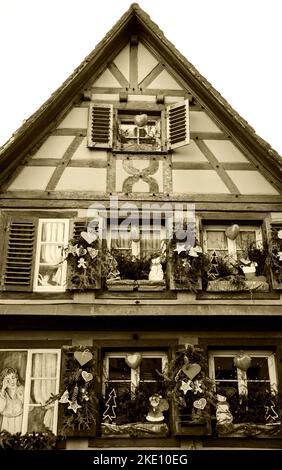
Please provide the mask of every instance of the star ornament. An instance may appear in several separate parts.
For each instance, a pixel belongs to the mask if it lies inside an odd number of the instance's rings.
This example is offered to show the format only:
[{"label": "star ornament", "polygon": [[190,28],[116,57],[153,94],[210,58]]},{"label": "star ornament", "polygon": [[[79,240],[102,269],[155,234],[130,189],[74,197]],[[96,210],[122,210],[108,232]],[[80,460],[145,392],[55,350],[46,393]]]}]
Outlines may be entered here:
[{"label": "star ornament", "polygon": [[76,414],[77,412],[77,411],[80,407],[81,409],[81,405],[78,404],[76,400],[69,403],[71,404],[68,407],[68,409],[73,410]]},{"label": "star ornament", "polygon": [[193,390],[193,387],[191,386],[192,382],[191,380],[188,380],[188,382],[186,382],[182,380],[182,383],[180,389],[181,390],[185,393],[183,394],[186,395],[187,391],[192,390]]},{"label": "star ornament", "polygon": [[176,246],[177,247],[173,250],[175,251],[179,254],[183,252],[186,252],[186,248],[185,243],[177,243]]}]

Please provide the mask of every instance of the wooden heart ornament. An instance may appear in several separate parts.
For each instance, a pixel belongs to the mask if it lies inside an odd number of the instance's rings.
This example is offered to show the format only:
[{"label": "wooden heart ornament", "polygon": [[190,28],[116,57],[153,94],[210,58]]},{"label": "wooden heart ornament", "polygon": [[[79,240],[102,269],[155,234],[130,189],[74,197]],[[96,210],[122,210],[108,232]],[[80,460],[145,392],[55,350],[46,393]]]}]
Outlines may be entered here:
[{"label": "wooden heart ornament", "polygon": [[88,371],[82,371],[81,376],[82,374],[82,376],[85,381],[86,382],[90,382],[93,378],[93,374],[91,373],[86,372]]},{"label": "wooden heart ornament", "polygon": [[133,369],[136,369],[140,364],[142,360],[142,355],[139,353],[135,353],[133,354],[129,354],[125,357],[125,361],[128,366]]},{"label": "wooden heart ornament", "polygon": [[233,361],[235,366],[240,369],[240,370],[245,371],[250,367],[251,361],[252,360],[250,356],[248,354],[241,352],[243,353],[239,353],[236,357],[235,356]]},{"label": "wooden heart ornament", "polygon": [[139,114],[141,115],[136,115],[134,119],[134,123],[139,127],[142,127],[146,125],[148,121],[148,116],[145,114]]},{"label": "wooden heart ornament", "polygon": [[202,398],[198,400],[194,402],[193,401],[193,406],[197,409],[202,410],[204,409],[207,403],[207,400],[204,398]]},{"label": "wooden heart ornament", "polygon": [[191,363],[193,364],[184,364],[184,367],[183,365],[182,370],[189,379],[192,380],[198,375],[201,370],[201,366],[200,365],[196,363]]},{"label": "wooden heart ornament", "polygon": [[93,357],[92,353],[89,351],[86,350],[82,352],[80,351],[76,351],[74,354],[75,359],[78,361],[81,366],[82,366],[89,362]]},{"label": "wooden heart ornament", "polygon": [[93,232],[81,232],[81,237],[89,244],[93,243],[98,237],[96,236],[98,235]]},{"label": "wooden heart ornament", "polygon": [[240,231],[240,229],[239,225],[235,224],[232,225],[226,229],[225,233],[227,238],[232,239],[230,240],[235,240],[237,237]]}]

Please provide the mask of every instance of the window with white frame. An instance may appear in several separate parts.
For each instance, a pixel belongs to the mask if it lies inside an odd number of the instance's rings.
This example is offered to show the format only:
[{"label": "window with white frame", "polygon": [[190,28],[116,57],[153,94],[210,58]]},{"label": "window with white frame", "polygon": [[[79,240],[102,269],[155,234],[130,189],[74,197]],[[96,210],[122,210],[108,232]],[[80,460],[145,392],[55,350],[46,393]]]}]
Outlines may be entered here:
[{"label": "window with white frame", "polygon": [[6,430],[12,434],[19,433],[25,434],[27,432],[45,432],[50,430],[55,434],[57,431],[57,423],[58,405],[57,401],[51,403],[47,403],[51,396],[59,393],[60,366],[60,350],[52,349],[17,349],[3,350],[0,350],[0,427],[1,431]]},{"label": "window with white frame", "polygon": [[149,397],[153,394],[159,392],[160,373],[162,373],[167,362],[167,357],[166,353],[160,352],[153,352],[146,351],[141,353],[119,352],[109,352],[104,355],[103,392],[104,397],[107,397],[110,391],[114,388],[118,398],[128,393],[133,397],[137,389]]},{"label": "window with white frame", "polygon": [[235,259],[240,259],[249,247],[262,248],[262,231],[260,227],[256,226],[241,226],[238,234],[235,239],[228,238],[226,234],[227,226],[215,225],[205,225],[203,231],[203,239],[205,252],[211,255],[214,251],[219,256],[223,257],[230,256]]},{"label": "window with white frame", "polygon": [[154,224],[148,219],[145,223],[138,225],[126,225],[122,223],[110,226],[108,232],[108,248],[127,255],[131,255],[137,258],[149,258],[156,253],[160,254],[164,254],[166,249],[166,232],[164,224],[161,220],[159,224]]},{"label": "window with white frame", "polygon": [[[235,421],[239,422],[244,419],[246,421],[245,417],[251,415],[256,416],[255,421],[260,422],[264,422],[265,412],[265,406],[270,397],[275,396],[277,392],[277,377],[275,361],[275,357],[272,351],[249,351],[245,354],[238,350],[218,350],[209,352],[209,365],[210,377],[214,380],[216,393],[226,397]],[[245,403],[245,414],[242,414],[242,403]],[[251,360],[249,366],[246,363],[246,355]]]},{"label": "window with white frame", "polygon": [[67,246],[69,234],[69,219],[39,219],[36,255],[34,275],[34,291],[65,291],[67,263],[63,260],[64,248]]}]

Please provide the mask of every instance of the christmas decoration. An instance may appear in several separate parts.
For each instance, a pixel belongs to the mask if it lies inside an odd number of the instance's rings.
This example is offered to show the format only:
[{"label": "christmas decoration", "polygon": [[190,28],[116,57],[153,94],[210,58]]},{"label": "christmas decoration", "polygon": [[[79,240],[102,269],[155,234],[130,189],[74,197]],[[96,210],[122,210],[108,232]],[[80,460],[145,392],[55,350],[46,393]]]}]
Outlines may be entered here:
[{"label": "christmas decoration", "polygon": [[134,122],[138,127],[142,127],[146,125],[148,121],[148,116],[145,114],[139,114],[141,115],[136,115],[134,118]]},{"label": "christmas decoration", "polygon": [[60,403],[66,404],[64,403],[70,403],[69,397],[69,393],[67,389],[63,394],[59,400],[59,404]]},{"label": "christmas decoration", "polygon": [[96,239],[97,241],[98,236],[95,232],[89,231],[85,232],[81,232],[81,236],[89,245],[93,243]]},{"label": "christmas decoration", "polygon": [[177,247],[173,250],[175,251],[179,254],[183,252],[186,252],[187,251],[187,247],[186,247],[185,243],[177,243],[176,246]]},{"label": "christmas decoration", "polygon": [[76,400],[69,403],[71,404],[68,407],[68,409],[73,410],[76,414],[77,412],[77,411],[80,407],[81,409],[81,405],[78,404]]},{"label": "christmas decoration", "polygon": [[91,382],[89,381],[93,380],[93,374],[86,371],[82,371],[81,376],[82,374],[82,376],[86,383],[87,382]]},{"label": "christmas decoration", "polygon": [[125,361],[128,366],[133,369],[136,369],[140,364],[142,360],[142,355],[139,353],[135,353],[133,354],[129,354],[125,357]]},{"label": "christmas decoration", "polygon": [[204,393],[201,387],[202,385],[200,381],[196,380],[197,381],[193,382],[193,386],[194,386],[193,390],[194,394],[200,393]]},{"label": "christmas decoration", "polygon": [[275,403],[270,399],[268,403],[265,407],[265,419],[266,425],[271,425],[275,424],[276,425],[280,425],[281,423],[281,419],[280,421],[279,416],[275,409]]},{"label": "christmas decoration", "polygon": [[97,249],[91,247],[87,247],[87,250],[90,255],[91,259],[95,259],[97,256],[99,252]]},{"label": "christmas decoration", "polygon": [[252,360],[250,356],[242,351],[234,357],[233,361],[235,366],[240,369],[240,370],[245,371],[249,368]]},{"label": "christmas decoration", "polygon": [[190,385],[194,385],[193,384],[192,380],[188,380],[188,382],[182,380],[182,383],[180,389],[181,390],[185,393],[183,394],[186,395],[187,391],[192,390],[193,390],[193,386]]},{"label": "christmas decoration", "polygon": [[217,394],[217,398],[216,411],[216,416],[217,424],[220,425],[224,425],[229,424],[233,422],[233,417],[229,409],[229,404],[227,403],[227,399],[225,396]]},{"label": "christmas decoration", "polygon": [[218,263],[216,251],[213,251],[212,255],[211,256],[210,265],[208,273],[209,278],[214,279],[218,277],[219,277],[218,267]]},{"label": "christmas decoration", "polygon": [[225,233],[227,238],[229,238],[231,240],[235,240],[237,237],[240,231],[240,229],[239,225],[235,224],[234,224],[227,228]]},{"label": "christmas decoration", "polygon": [[93,357],[92,353],[88,350],[84,350],[83,352],[79,351],[76,351],[74,354],[74,358],[78,361],[81,366],[83,366],[93,359]]},{"label": "christmas decoration", "polygon": [[281,241],[282,239],[282,230],[278,230],[277,235],[277,236]]},{"label": "christmas decoration", "polygon": [[76,251],[76,255],[79,257],[83,257],[87,252],[87,251],[84,247],[80,246],[79,246]]},{"label": "christmas decoration", "polygon": [[151,261],[151,266],[149,276],[149,280],[152,281],[159,281],[163,280],[164,275],[161,263],[161,258],[159,257],[155,258],[152,258]]},{"label": "christmas decoration", "polygon": [[205,398],[202,398],[193,402],[193,406],[197,409],[202,410],[206,407],[207,401]]},{"label": "christmas decoration", "polygon": [[201,366],[199,364],[195,363],[192,364],[188,363],[189,364],[184,364],[184,365],[181,370],[185,373],[188,378],[192,380],[198,375],[201,370]]},{"label": "christmas decoration", "polygon": [[107,407],[103,414],[103,420],[109,422],[109,421],[112,422],[116,417],[115,409],[117,406],[116,401],[116,397],[117,397],[115,389],[113,388],[109,394],[108,400],[106,402],[106,407]]},{"label": "christmas decoration", "polygon": [[85,258],[79,258],[77,266],[79,267],[77,268],[81,268],[85,269],[87,268],[87,264],[85,260],[83,259]]},{"label": "christmas decoration", "polygon": [[149,399],[150,405],[150,409],[147,416],[146,417],[147,421],[154,422],[160,422],[164,420],[164,418],[163,411],[164,411],[168,410],[169,406],[167,400],[163,399],[161,395],[157,394],[153,394]]}]

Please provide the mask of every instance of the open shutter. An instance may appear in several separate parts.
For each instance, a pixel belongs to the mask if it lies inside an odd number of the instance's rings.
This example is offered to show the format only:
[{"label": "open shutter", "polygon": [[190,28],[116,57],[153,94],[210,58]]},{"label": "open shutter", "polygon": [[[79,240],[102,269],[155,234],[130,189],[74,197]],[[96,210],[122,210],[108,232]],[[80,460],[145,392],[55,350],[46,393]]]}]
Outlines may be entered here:
[{"label": "open shutter", "polygon": [[103,104],[95,104],[91,103],[89,110],[88,139],[88,147],[103,148],[111,148],[113,140],[113,105]]},{"label": "open shutter", "polygon": [[[99,381],[97,364],[98,358],[98,350],[92,346],[63,346],[61,357],[61,369],[60,392],[58,422],[58,434],[66,436],[79,436],[96,437],[97,423],[99,420],[99,409],[97,397],[97,389]],[[76,409],[76,404],[79,405]]]},{"label": "open shutter", "polygon": [[167,139],[168,143],[167,148],[172,149],[180,147],[189,144],[190,140],[189,125],[189,101],[185,99],[185,101],[171,105],[167,107]]},{"label": "open shutter", "polygon": [[[68,255],[67,288],[71,290],[77,290],[81,291],[88,290],[97,290],[101,289],[101,268],[102,246],[102,240],[98,238],[92,241],[91,234],[91,226],[88,231],[88,221],[84,219],[77,219],[73,221],[72,228],[72,244],[82,248],[86,253],[81,255],[71,254]],[[78,267],[78,263],[82,257],[86,263],[86,268]],[[90,250],[98,250],[97,256],[92,258],[94,252]],[[101,234],[101,231],[99,227],[96,234]],[[99,225],[103,222],[99,220]]]},{"label": "open shutter", "polygon": [[5,245],[3,255],[4,262],[3,264],[4,268],[2,280],[2,286],[3,290],[12,291],[32,291],[33,287],[33,278],[36,244],[37,219],[12,216],[14,217],[8,217],[6,229]]},{"label": "open shutter", "polygon": [[282,221],[277,221],[267,224],[267,232],[269,242],[270,254],[270,259],[271,275],[272,279],[273,289],[278,290],[282,290]]}]

